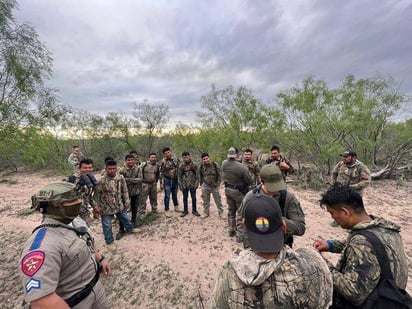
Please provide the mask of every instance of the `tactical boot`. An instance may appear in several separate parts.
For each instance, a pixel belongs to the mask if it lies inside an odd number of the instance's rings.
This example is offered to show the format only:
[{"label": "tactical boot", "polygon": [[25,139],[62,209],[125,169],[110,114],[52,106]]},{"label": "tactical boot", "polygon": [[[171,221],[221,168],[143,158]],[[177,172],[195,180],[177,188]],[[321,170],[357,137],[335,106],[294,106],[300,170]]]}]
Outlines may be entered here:
[{"label": "tactical boot", "polygon": [[194,215],[198,217],[202,216],[200,214],[200,213],[197,212],[197,210],[193,210],[192,213]]}]

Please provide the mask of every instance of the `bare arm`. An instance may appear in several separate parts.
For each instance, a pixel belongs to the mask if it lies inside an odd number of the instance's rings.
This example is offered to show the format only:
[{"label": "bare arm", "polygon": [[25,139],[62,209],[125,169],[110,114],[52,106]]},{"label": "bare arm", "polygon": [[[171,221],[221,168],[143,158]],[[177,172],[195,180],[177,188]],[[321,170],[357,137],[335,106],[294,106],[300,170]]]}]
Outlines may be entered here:
[{"label": "bare arm", "polygon": [[33,301],[30,304],[32,309],[70,309],[70,308],[64,300],[55,293],[53,293]]}]

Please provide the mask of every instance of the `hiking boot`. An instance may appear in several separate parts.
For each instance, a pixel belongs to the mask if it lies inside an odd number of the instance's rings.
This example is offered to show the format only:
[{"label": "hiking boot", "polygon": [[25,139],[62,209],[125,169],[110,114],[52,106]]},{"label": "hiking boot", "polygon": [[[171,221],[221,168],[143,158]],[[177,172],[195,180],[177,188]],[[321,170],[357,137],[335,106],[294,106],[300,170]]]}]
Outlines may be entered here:
[{"label": "hiking boot", "polygon": [[200,217],[201,216],[199,212],[196,211],[198,210],[194,210],[193,212],[192,210],[192,214],[198,217]]},{"label": "hiking boot", "polygon": [[201,219],[205,219],[209,217],[209,214],[204,213],[201,217]]},{"label": "hiking boot", "polygon": [[177,212],[184,212],[179,208],[178,204],[177,206],[174,206],[174,211]]},{"label": "hiking boot", "polygon": [[168,218],[171,218],[173,216],[170,210],[166,210],[165,212],[165,216]]},{"label": "hiking boot", "polygon": [[118,232],[116,235],[115,239],[118,240],[119,240],[124,237],[124,232]]},{"label": "hiking boot", "polygon": [[180,215],[180,217],[185,217],[187,214],[188,216],[188,212],[185,211],[181,213],[183,214]]},{"label": "hiking boot", "polygon": [[235,231],[229,231],[229,237],[233,237],[237,234],[236,233]]}]

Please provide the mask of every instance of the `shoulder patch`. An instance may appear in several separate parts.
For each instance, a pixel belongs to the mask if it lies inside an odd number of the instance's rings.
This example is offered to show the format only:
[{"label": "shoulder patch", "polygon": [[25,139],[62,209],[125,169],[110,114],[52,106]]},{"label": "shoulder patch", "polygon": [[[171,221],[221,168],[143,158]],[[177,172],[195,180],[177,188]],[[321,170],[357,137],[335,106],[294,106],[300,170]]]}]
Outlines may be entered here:
[{"label": "shoulder patch", "polygon": [[31,251],[35,250],[39,248],[44,237],[47,231],[47,228],[43,227],[37,233],[36,237],[35,237],[31,246],[29,250],[30,251]]},{"label": "shoulder patch", "polygon": [[40,269],[44,262],[45,258],[45,253],[42,251],[32,251],[25,255],[23,259],[22,258],[21,267],[22,271],[26,276],[30,276],[31,277]]},{"label": "shoulder patch", "polygon": [[36,289],[40,289],[41,287],[41,281],[37,279],[33,278],[31,278],[27,283],[25,287],[26,292],[29,293],[31,290]]}]

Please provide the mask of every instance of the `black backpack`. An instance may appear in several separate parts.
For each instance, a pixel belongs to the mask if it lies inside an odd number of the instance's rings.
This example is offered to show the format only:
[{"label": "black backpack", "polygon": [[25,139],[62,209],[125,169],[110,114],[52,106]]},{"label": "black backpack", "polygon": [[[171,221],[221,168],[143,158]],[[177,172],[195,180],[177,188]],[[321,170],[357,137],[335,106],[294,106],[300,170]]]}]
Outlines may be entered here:
[{"label": "black backpack", "polygon": [[400,309],[412,309],[412,298],[406,291],[397,287],[395,280],[389,266],[389,259],[382,243],[379,239],[373,232],[366,230],[361,230],[355,233],[364,236],[371,244],[381,269],[381,276],[377,285],[362,305],[358,306],[343,304],[343,306],[333,306],[330,308],[349,308],[376,309],[389,309],[393,308]]}]

